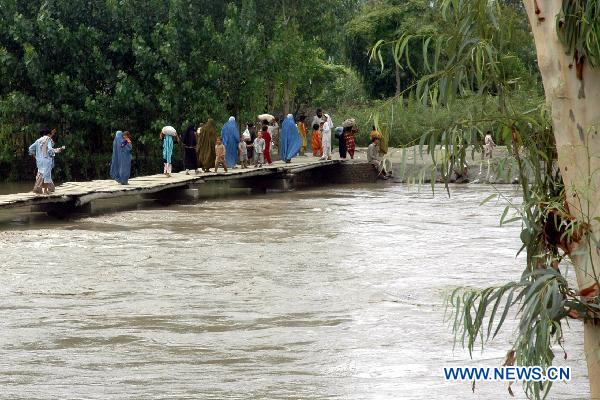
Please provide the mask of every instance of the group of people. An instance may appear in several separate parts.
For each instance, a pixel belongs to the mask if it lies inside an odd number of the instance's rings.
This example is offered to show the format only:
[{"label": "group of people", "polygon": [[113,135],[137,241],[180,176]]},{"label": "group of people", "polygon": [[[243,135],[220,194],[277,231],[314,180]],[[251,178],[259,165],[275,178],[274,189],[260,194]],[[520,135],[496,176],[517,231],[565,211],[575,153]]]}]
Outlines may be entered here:
[{"label": "group of people", "polygon": [[[211,119],[197,128],[190,126],[180,138],[173,126],[166,126],[161,130],[160,137],[163,142],[163,172],[165,176],[171,176],[173,151],[173,143],[181,142],[184,152],[184,166],[186,174],[203,171],[208,173],[212,167],[215,173],[221,167],[227,172],[228,168],[236,168],[238,164],[244,169],[250,166],[261,167],[266,164],[271,165],[273,161],[272,152],[276,150],[281,160],[289,164],[296,155],[305,156],[308,142],[306,122],[306,116],[302,115],[296,121],[290,113],[283,121],[280,128],[279,119],[268,114],[258,115],[260,122],[256,124],[252,122],[247,123],[244,131],[240,134],[235,117],[230,117],[223,127],[220,137],[217,133],[214,121]],[[334,125],[330,116],[318,108],[313,119],[313,129],[311,137],[311,144],[313,155],[322,159],[331,159],[331,133]],[[345,159],[347,154],[354,158],[356,125],[354,120],[347,120],[344,124],[344,131],[337,134],[341,147],[340,156]]]},{"label": "group of people", "polygon": [[[207,122],[198,127],[190,126],[181,137],[172,126],[164,126],[159,134],[162,141],[163,174],[168,177],[172,174],[173,154],[175,144],[181,143],[183,149],[185,174],[191,171],[217,172],[220,167],[226,171],[239,165],[244,169],[252,165],[259,167],[272,164],[272,150],[276,149],[281,160],[289,164],[296,155],[305,156],[309,138],[305,115],[301,115],[296,121],[291,113],[284,119],[280,128],[278,118],[265,114],[266,117],[257,124],[251,123],[246,124],[246,129],[240,134],[235,117],[229,117],[218,136],[214,120],[209,118]],[[331,117],[318,108],[312,120],[312,131],[310,138],[313,155],[323,160],[331,159],[332,148],[331,143],[333,130],[339,142],[339,150],[340,158],[354,158],[355,150],[355,135],[358,129],[354,119],[346,119],[341,127],[335,128]],[[36,158],[37,170],[36,181],[33,191],[42,195],[55,191],[52,176],[55,155],[63,151],[65,146],[54,148],[54,138],[56,130],[43,129],[41,137],[29,147],[29,153]],[[114,136],[110,172],[110,177],[122,185],[127,185],[131,172],[132,150],[132,141],[129,131],[118,131]],[[388,176],[390,168],[384,163],[381,156],[385,153],[381,135],[374,128],[371,137],[371,144],[367,155],[369,160],[384,176]]]},{"label": "group of people", "polygon": [[204,124],[197,128],[190,126],[180,140],[174,129],[169,126],[162,128],[164,174],[170,177],[173,151],[169,136],[181,141],[184,151],[184,167],[187,175],[190,171],[201,172],[210,172],[212,167],[216,173],[220,167],[227,172],[229,168],[236,168],[238,164],[243,169],[250,167],[251,162],[256,167],[261,167],[265,164],[272,164],[271,152],[275,136],[277,140],[277,146],[279,154],[282,160],[289,163],[293,157],[299,154],[302,143],[299,131],[291,113],[285,119],[280,130],[276,118],[271,121],[263,120],[259,131],[253,123],[248,123],[244,132],[240,134],[236,120],[233,116],[223,125],[220,137],[217,133],[214,121],[210,119]]}]

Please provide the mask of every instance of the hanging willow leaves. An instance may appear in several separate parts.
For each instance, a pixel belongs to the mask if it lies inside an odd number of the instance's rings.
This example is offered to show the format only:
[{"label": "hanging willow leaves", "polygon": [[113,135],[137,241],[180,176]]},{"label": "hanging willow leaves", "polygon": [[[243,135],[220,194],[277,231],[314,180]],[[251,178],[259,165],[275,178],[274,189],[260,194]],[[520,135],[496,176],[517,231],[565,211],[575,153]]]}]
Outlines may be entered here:
[{"label": "hanging willow leaves", "polygon": [[[510,181],[513,168],[517,175],[513,178],[522,186],[522,204],[514,203],[500,195],[499,199],[509,202],[500,219],[501,224],[521,221],[522,250],[527,255],[521,280],[482,289],[458,288],[449,295],[447,304],[451,311],[449,316],[457,342],[467,348],[470,354],[479,341],[481,345],[497,336],[510,316],[518,317],[518,327],[510,353],[515,355],[517,365],[549,367],[554,359],[553,345],[562,345],[562,324],[569,315],[576,315],[581,319],[598,321],[600,308],[593,302],[583,302],[569,285],[560,268],[570,242],[584,231],[585,227],[571,215],[565,205],[565,189],[557,163],[556,145],[546,105],[541,102],[534,108],[519,113],[511,103],[511,95],[519,91],[521,83],[506,67],[514,58],[505,45],[512,35],[506,27],[506,3],[498,0],[434,0],[432,4],[444,27],[442,31],[429,34],[402,32],[395,40],[378,42],[370,54],[375,59],[385,45],[397,48],[396,62],[404,66],[413,55],[408,52],[417,42],[422,44],[421,54],[427,73],[412,88],[416,97],[433,108],[445,106],[456,99],[478,93],[494,99],[497,109],[480,114],[465,110],[464,117],[456,121],[441,132],[431,131],[422,136],[418,146],[421,151],[426,149],[447,187],[455,171],[463,168],[469,148],[472,154],[481,148],[482,137],[493,120],[497,135],[503,139],[508,148],[509,157],[501,161],[499,169],[504,171]],[[557,19],[560,40],[564,43],[566,52],[573,55],[577,64],[587,59],[592,67],[600,66],[600,1],[564,0],[562,11]],[[526,396],[537,399],[545,397],[551,388],[551,384],[524,382]],[[481,203],[486,203],[496,196],[490,196]]]},{"label": "hanging willow leaves", "polygon": [[561,12],[556,17],[557,30],[559,38],[564,45],[566,49],[567,54],[572,54],[577,67],[577,77],[582,80],[582,72],[584,60],[588,61],[591,67],[598,67],[600,63],[600,2],[596,0],[564,0],[562,4]]}]

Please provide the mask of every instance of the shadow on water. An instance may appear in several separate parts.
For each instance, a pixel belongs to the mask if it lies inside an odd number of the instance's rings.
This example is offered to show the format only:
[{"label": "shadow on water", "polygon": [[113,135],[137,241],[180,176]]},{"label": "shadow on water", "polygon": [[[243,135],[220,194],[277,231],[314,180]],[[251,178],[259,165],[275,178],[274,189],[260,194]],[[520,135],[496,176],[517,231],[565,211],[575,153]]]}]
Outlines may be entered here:
[{"label": "shadow on water", "polygon": [[[0,230],[23,229],[31,227],[50,227],[58,225],[70,224],[83,217],[91,217],[106,214],[139,210],[154,210],[158,211],[179,205],[191,205],[214,201],[233,201],[255,197],[259,198],[280,197],[293,199],[295,193],[302,192],[307,193],[320,190],[324,187],[306,188],[296,191],[284,192],[234,188],[219,184],[205,184],[201,189],[197,198],[182,197],[173,192],[166,191],[149,196],[143,196],[137,195],[95,200],[91,212],[73,214],[63,217],[59,217],[35,210],[30,206],[8,209],[0,209]],[[0,195],[26,192],[31,189],[31,185],[27,183],[1,183],[0,188]],[[335,189],[364,189],[368,190],[382,188],[393,183],[386,183],[380,182],[371,184],[347,185],[336,185]]]}]

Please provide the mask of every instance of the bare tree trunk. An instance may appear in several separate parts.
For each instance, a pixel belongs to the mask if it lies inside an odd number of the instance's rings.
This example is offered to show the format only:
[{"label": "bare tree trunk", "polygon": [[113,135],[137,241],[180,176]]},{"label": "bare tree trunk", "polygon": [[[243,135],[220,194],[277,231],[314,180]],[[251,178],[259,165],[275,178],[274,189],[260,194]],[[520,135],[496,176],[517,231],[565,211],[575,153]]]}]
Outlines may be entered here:
[{"label": "bare tree trunk", "polygon": [[[583,79],[578,79],[573,56],[565,54],[565,48],[560,42],[557,35],[555,17],[559,13],[563,0],[524,0],[536,44],[539,68],[542,75],[546,99],[551,108],[554,132],[558,153],[558,162],[565,185],[570,212],[579,220],[590,224],[591,233],[582,238],[576,246],[577,250],[571,257],[576,270],[579,292],[586,297],[595,297],[598,292],[598,280],[600,269],[600,253],[590,239],[591,234],[598,238],[600,234],[600,220],[594,220],[600,213],[600,138],[597,125],[600,121],[600,108],[597,103],[600,98],[600,70],[591,68],[586,61],[583,66]],[[584,323],[584,349],[587,361],[591,393],[589,397],[600,400],[600,326],[592,323]]]},{"label": "bare tree trunk", "polygon": [[284,101],[283,107],[284,109],[284,115],[288,116],[290,109],[290,97],[289,82],[286,80],[284,83],[283,93]]}]

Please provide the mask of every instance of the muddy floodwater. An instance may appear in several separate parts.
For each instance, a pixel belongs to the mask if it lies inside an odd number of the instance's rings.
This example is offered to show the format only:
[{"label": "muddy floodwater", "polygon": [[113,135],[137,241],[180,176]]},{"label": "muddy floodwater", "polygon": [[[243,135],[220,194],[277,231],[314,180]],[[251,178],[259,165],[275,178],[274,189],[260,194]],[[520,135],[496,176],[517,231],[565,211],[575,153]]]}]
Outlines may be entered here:
[{"label": "muddy floodwater", "polygon": [[[343,186],[286,193],[238,197],[119,211],[73,220],[9,221],[0,226],[0,399],[500,399],[510,399],[504,382],[479,382],[473,395],[470,383],[444,382],[443,366],[500,366],[512,339],[517,322],[510,318],[502,334],[471,358],[459,345],[453,349],[453,334],[444,321],[444,295],[458,285],[481,287],[519,278],[524,260],[515,256],[520,246],[518,225],[497,226],[504,204],[478,205],[495,189],[484,186],[455,187],[451,200],[440,190],[432,197],[430,188],[379,186]],[[573,381],[555,386],[550,399],[580,399],[589,396],[585,364],[582,352],[582,326],[573,321],[565,336],[566,360],[557,348],[558,364],[572,366]],[[500,190],[508,196],[519,196],[511,186]],[[518,384],[514,391],[517,398],[525,398]]]}]

